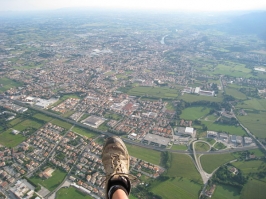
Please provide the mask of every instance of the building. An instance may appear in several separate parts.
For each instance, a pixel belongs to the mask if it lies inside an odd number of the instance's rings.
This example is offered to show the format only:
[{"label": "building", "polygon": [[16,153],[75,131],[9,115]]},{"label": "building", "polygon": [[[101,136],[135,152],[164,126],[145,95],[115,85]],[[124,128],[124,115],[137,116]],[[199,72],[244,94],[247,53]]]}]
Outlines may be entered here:
[{"label": "building", "polygon": [[188,135],[192,137],[194,133],[194,128],[190,127],[177,127],[175,130],[175,134],[178,135]]},{"label": "building", "polygon": [[207,131],[207,137],[210,138],[217,138],[218,134],[217,132],[213,131]]},{"label": "building", "polygon": [[33,196],[35,187],[30,184],[24,179],[22,180],[18,180],[15,184],[14,186],[9,189],[16,197],[16,198],[20,199],[24,198],[22,199],[28,199],[32,197]]},{"label": "building", "polygon": [[248,137],[244,137],[244,144],[247,145],[254,143],[253,142],[252,138]]},{"label": "building", "polygon": [[100,117],[94,116],[90,116],[81,122],[84,124],[90,126],[94,128],[98,128],[104,121],[105,123],[105,119]]},{"label": "building", "polygon": [[163,137],[158,135],[150,134],[148,133],[143,140],[143,143],[151,145],[165,148],[168,145],[170,141],[170,139],[168,138]]},{"label": "building", "polygon": [[136,133],[132,133],[128,135],[128,138],[133,140],[137,139],[137,134]]}]

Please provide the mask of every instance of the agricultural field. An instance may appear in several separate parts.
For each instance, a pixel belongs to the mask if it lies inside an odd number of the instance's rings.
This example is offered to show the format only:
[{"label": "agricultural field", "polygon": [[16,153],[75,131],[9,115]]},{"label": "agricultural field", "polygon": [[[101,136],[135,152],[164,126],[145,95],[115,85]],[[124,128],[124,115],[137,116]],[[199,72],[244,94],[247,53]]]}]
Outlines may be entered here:
[{"label": "agricultural field", "polygon": [[179,98],[187,102],[205,101],[214,102],[222,102],[222,97],[215,97],[205,96],[193,94],[188,94],[186,93]]},{"label": "agricultural field", "polygon": [[266,186],[266,182],[263,182],[255,179],[251,179],[246,183],[248,184],[245,184],[241,194],[241,199],[247,199],[254,198],[254,195],[256,199],[264,199],[266,194],[266,190],[265,188]]},{"label": "agricultural field", "polygon": [[237,99],[243,100],[247,99],[247,96],[243,93],[239,91],[236,89],[228,87],[226,87],[225,90],[226,94],[229,95],[230,95]]},{"label": "agricultural field", "polygon": [[153,164],[160,165],[161,157],[161,152],[160,152],[153,150],[137,146],[132,145],[130,144],[126,144],[129,154],[129,155],[145,161],[149,162]]},{"label": "agricultural field", "polygon": [[214,193],[212,197],[212,199],[240,199],[240,190],[231,186],[223,185],[218,184],[216,188]]},{"label": "agricultural field", "polygon": [[168,170],[166,175],[170,177],[181,177],[192,180],[200,184],[202,183],[200,175],[197,170],[190,156],[184,154],[180,154],[172,153],[171,157],[172,159],[170,168]]},{"label": "agricultural field", "polygon": [[40,113],[35,114],[33,117],[39,119],[40,120],[44,120],[42,121],[48,122],[52,120],[53,118]]},{"label": "agricultural field", "polygon": [[210,150],[210,146],[206,143],[202,142],[199,142],[195,143],[195,150],[198,152],[205,152],[209,150]]},{"label": "agricultural field", "polygon": [[31,180],[36,184],[40,184],[46,188],[50,191],[52,191],[62,182],[66,175],[66,173],[58,169],[57,169],[52,173],[52,177],[49,178],[44,180],[42,179],[38,176],[31,177],[30,180]]},{"label": "agricultural field", "polygon": [[252,134],[253,134],[257,137],[262,138],[266,138],[265,128],[265,124],[266,112],[259,111],[261,112],[257,113],[249,113],[245,116],[238,116],[238,118],[243,125],[250,130]]},{"label": "agricultural field", "polygon": [[266,166],[266,163],[260,160],[254,160],[250,161],[239,161],[232,163],[234,166],[242,171],[244,175],[247,175],[251,173],[259,173],[260,171],[259,167],[260,168],[262,168]]},{"label": "agricultural field", "polygon": [[218,64],[218,66],[214,69],[213,74],[228,75],[228,76],[239,77],[244,77],[249,78],[247,77],[252,77],[251,71],[252,71],[251,69],[247,68],[246,69],[244,64],[243,64],[231,62],[228,61],[223,64]]},{"label": "agricultural field", "polygon": [[0,81],[0,93],[4,92],[13,87],[17,87],[22,85],[21,83],[17,82],[14,81],[5,77],[3,78],[1,78]]},{"label": "agricultural field", "polygon": [[205,172],[210,173],[211,173],[217,168],[223,164],[224,164],[232,160],[236,159],[232,154],[228,153],[229,154],[216,154],[204,155],[200,157],[201,164]]},{"label": "agricultural field", "polygon": [[202,124],[205,124],[207,126],[208,130],[215,131],[220,132],[218,131],[228,132],[229,134],[242,136],[247,134],[246,133],[242,128],[243,127],[237,126],[227,125],[217,124],[212,122],[206,121],[202,121]]},{"label": "agricultural field", "polygon": [[77,127],[76,126],[71,130],[74,132],[86,137],[91,138],[95,137],[96,135],[97,134],[93,132],[83,128]]},{"label": "agricultural field", "polygon": [[197,199],[199,195],[198,196],[200,189],[201,191],[201,185],[193,182],[191,180],[181,177],[177,177],[179,178],[170,179],[166,181],[162,182],[156,186],[152,187],[151,191],[157,195],[161,196],[164,199],[182,198],[183,199]]},{"label": "agricultural field", "polygon": [[261,111],[266,111],[266,99],[262,99],[252,98],[253,99],[243,101],[243,102],[238,103],[236,107],[239,108],[245,109],[249,109],[253,110],[253,109]]},{"label": "agricultural field", "polygon": [[173,99],[177,97],[178,95],[178,91],[174,89],[171,89],[167,87],[135,87],[131,89],[127,92],[127,94],[137,96],[147,96],[157,98]]},{"label": "agricultural field", "polygon": [[11,133],[13,129],[9,129],[4,132],[0,134],[0,144],[7,147],[14,147],[16,146],[25,140],[26,140],[26,137],[21,134],[15,135]]},{"label": "agricultural field", "polygon": [[205,108],[207,107],[198,106],[200,107],[194,107],[184,108],[186,109],[182,110],[182,114],[180,116],[181,119],[190,120],[194,120],[199,119],[205,116],[210,112],[210,108]]},{"label": "agricultural field", "polygon": [[55,199],[71,199],[75,198],[82,199],[92,199],[94,198],[90,196],[81,192],[73,187],[65,188],[66,187],[62,188],[56,193],[56,195]]},{"label": "agricultural field", "polygon": [[50,121],[51,123],[64,128],[66,130],[70,129],[72,125],[71,124],[58,119],[52,119],[54,120]]}]

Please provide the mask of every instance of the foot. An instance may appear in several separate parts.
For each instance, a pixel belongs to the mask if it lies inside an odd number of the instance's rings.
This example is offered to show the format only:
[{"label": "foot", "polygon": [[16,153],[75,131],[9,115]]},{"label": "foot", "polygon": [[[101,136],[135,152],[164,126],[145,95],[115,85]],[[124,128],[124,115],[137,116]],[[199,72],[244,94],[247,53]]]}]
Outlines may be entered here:
[{"label": "foot", "polygon": [[118,185],[123,187],[125,192],[127,192],[127,196],[129,194],[131,186],[128,176],[129,172],[129,155],[126,147],[123,141],[118,137],[109,137],[106,142],[103,148],[102,157],[102,163],[103,163],[106,175],[106,183],[105,187],[106,191],[106,196],[110,195],[109,191],[112,186]]}]

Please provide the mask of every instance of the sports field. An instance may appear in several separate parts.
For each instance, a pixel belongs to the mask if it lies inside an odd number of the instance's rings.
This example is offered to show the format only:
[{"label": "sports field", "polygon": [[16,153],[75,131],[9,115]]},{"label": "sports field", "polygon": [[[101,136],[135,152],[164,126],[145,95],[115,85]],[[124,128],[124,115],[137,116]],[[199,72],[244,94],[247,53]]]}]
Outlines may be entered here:
[{"label": "sports field", "polygon": [[199,106],[198,107],[194,107],[184,108],[186,109],[182,110],[182,114],[180,116],[181,119],[190,120],[195,120],[201,118],[205,116],[210,112],[210,108]]},{"label": "sports field", "polygon": [[157,195],[161,196],[164,199],[172,199],[176,198],[189,199],[197,199],[198,197],[199,192],[201,189],[201,185],[193,182],[190,180],[185,178],[180,177],[176,178],[170,179],[161,183],[156,186],[152,187],[151,191]]},{"label": "sports field", "polygon": [[71,186],[72,187],[66,188],[61,188],[56,194],[56,195],[55,199],[74,199],[72,198],[81,199],[92,199],[94,198],[88,195],[83,193]]},{"label": "sports field", "polygon": [[126,144],[129,154],[129,155],[145,161],[149,162],[153,164],[160,165],[161,156],[161,152],[160,152],[153,150],[145,148],[142,147],[129,144]]},{"label": "sports field", "polygon": [[131,89],[128,92],[129,95],[138,96],[147,96],[156,98],[160,98],[173,99],[177,97],[178,95],[178,91],[174,89],[171,89],[167,87],[135,87]]},{"label": "sports field", "polygon": [[4,145],[2,146],[10,147],[14,147],[16,146],[25,140],[26,140],[26,137],[21,134],[15,135],[11,133],[13,129],[9,129],[4,132],[0,134],[0,144]]},{"label": "sports field", "polygon": [[200,157],[201,164],[205,172],[206,171],[208,173],[212,173],[215,169],[224,164],[227,163],[232,160],[236,159],[232,154],[228,153],[229,154],[218,154],[204,155]]},{"label": "sports field", "polygon": [[66,173],[61,171],[62,170],[57,169],[52,173],[52,177],[49,178],[44,180],[42,179],[38,176],[31,177],[30,180],[31,180],[36,184],[40,184],[46,188],[50,191],[54,190],[58,185],[62,182],[66,175]]},{"label": "sports field", "polygon": [[217,186],[214,193],[212,197],[212,199],[240,199],[240,190],[231,186],[223,185],[217,185]]},{"label": "sports field", "polygon": [[265,120],[266,122],[266,112],[259,111],[261,112],[257,113],[249,113],[245,116],[238,116],[238,118],[243,125],[250,130],[252,134],[253,134],[257,137],[262,138],[266,138],[266,134],[265,129],[266,125]]},{"label": "sports field", "polygon": [[241,195],[241,199],[249,199],[253,198],[260,199],[265,199],[266,193],[266,183],[255,179],[250,179],[247,184],[246,183],[242,191]]},{"label": "sports field", "polygon": [[241,136],[246,135],[246,132],[241,128],[243,127],[238,126],[224,125],[218,124],[208,121],[202,121],[202,124],[205,124],[207,126],[208,130],[213,131],[215,131],[220,132],[218,131],[228,132],[228,133],[233,135],[237,135]]},{"label": "sports field", "polygon": [[77,127],[75,126],[72,130],[72,131],[84,136],[89,137],[87,138],[92,138],[96,136],[96,133],[93,132],[83,128]]}]

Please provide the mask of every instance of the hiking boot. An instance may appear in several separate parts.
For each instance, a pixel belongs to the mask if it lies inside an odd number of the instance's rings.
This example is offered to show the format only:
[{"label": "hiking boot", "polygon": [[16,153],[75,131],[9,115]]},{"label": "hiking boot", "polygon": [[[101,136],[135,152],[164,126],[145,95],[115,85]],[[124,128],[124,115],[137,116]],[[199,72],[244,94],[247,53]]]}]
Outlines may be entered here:
[{"label": "hiking boot", "polygon": [[129,178],[129,155],[126,147],[123,141],[118,137],[110,137],[108,138],[107,138],[106,142],[103,148],[102,157],[102,163],[103,163],[106,175],[106,180],[105,191],[106,197],[107,199],[112,197],[113,193],[118,189],[123,189],[128,196],[131,188],[131,184]]}]

